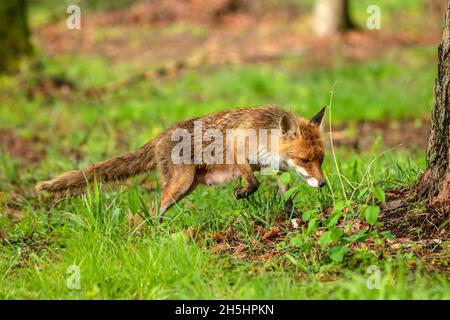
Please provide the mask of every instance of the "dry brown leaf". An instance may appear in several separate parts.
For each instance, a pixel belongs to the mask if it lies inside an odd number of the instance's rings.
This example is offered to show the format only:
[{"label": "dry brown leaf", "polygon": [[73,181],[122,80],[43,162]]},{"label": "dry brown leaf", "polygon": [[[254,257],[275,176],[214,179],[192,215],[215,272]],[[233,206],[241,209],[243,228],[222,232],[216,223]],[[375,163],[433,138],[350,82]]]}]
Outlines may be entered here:
[{"label": "dry brown leaf", "polygon": [[263,238],[264,239],[270,239],[276,236],[277,236],[280,231],[280,228],[276,226],[275,226],[271,228],[271,229],[264,233]]},{"label": "dry brown leaf", "polygon": [[247,257],[247,253],[244,251],[246,247],[247,246],[241,243],[235,247],[233,255],[236,257],[243,258]]},{"label": "dry brown leaf", "polygon": [[245,250],[246,246],[246,245],[241,243],[237,245],[234,251],[234,254],[240,253]]},{"label": "dry brown leaf", "polygon": [[259,261],[260,260],[266,261],[270,259],[272,255],[270,252],[268,252],[259,256],[258,257]]},{"label": "dry brown leaf", "polygon": [[256,225],[255,231],[260,235],[264,234],[265,231],[263,226],[259,225],[257,227]]},{"label": "dry brown leaf", "polygon": [[211,235],[212,239],[216,240],[223,239],[227,238],[228,232],[219,232],[215,233]]},{"label": "dry brown leaf", "polygon": [[395,200],[384,203],[380,206],[382,211],[389,211],[396,210],[396,209],[408,206],[408,203],[398,199],[399,200]]},{"label": "dry brown leaf", "polygon": [[214,245],[209,251],[212,253],[219,253],[225,251],[227,251],[230,247],[231,246],[227,243],[221,243]]},{"label": "dry brown leaf", "polygon": [[331,207],[327,207],[329,208],[325,209],[325,216],[328,216],[332,214],[333,212],[333,208]]}]

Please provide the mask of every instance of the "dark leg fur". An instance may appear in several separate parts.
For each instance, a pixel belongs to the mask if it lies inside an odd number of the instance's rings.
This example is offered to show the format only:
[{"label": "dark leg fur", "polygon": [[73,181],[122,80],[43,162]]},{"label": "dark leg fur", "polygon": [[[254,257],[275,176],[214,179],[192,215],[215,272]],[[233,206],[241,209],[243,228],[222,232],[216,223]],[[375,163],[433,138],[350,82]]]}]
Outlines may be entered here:
[{"label": "dark leg fur", "polygon": [[254,177],[253,171],[250,165],[248,164],[244,164],[242,165],[237,165],[238,168],[241,174],[241,178],[245,181],[245,183],[243,187],[239,187],[234,190],[234,195],[236,199],[241,199],[249,197],[252,194],[258,189],[259,185],[259,183],[255,176]]}]

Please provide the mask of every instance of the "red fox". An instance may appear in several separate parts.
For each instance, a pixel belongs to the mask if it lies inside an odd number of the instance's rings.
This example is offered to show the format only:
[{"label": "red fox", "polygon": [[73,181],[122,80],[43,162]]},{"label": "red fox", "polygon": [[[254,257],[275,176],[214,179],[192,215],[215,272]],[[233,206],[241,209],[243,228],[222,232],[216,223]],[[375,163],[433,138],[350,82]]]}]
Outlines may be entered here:
[{"label": "red fox", "polygon": [[253,172],[270,167],[282,171],[293,169],[312,187],[319,188],[326,184],[321,168],[324,157],[324,151],[320,127],[326,108],[322,108],[311,120],[301,118],[285,110],[274,107],[259,107],[257,108],[244,108],[220,112],[177,123],[151,140],[138,150],[101,162],[93,164],[83,170],[71,171],[62,174],[51,180],[39,182],[36,186],[36,190],[59,194],[64,193],[78,193],[84,191],[87,181],[92,182],[95,178],[103,183],[120,181],[130,177],[156,169],[160,171],[162,183],[161,205],[159,212],[160,219],[171,206],[194,190],[198,184],[215,185],[239,178],[243,179],[244,185],[235,189],[234,194],[236,199],[246,198],[257,190],[259,183]]}]

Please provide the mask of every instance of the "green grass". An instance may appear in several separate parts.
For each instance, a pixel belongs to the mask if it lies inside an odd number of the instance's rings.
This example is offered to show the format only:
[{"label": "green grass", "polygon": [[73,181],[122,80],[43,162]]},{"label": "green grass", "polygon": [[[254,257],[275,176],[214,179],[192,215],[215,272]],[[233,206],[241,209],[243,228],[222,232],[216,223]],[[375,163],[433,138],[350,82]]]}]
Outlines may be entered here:
[{"label": "green grass", "polygon": [[[274,198],[273,187],[266,183],[250,202],[236,202],[231,195],[231,186],[213,189],[199,188],[176,208],[167,214],[164,224],[144,224],[143,229],[129,228],[127,220],[128,212],[145,215],[148,206],[156,195],[134,186],[103,194],[95,189],[85,197],[67,200],[51,210],[24,199],[17,204],[25,214],[25,219],[9,228],[10,236],[0,249],[0,298],[58,299],[62,298],[101,299],[133,298],[150,299],[183,298],[188,299],[229,298],[244,299],[327,299],[331,298],[348,299],[401,299],[450,298],[450,290],[445,276],[428,272],[421,267],[421,261],[409,252],[380,260],[375,250],[357,249],[340,264],[326,258],[306,231],[289,231],[284,243],[279,244],[286,254],[264,262],[237,258],[231,254],[213,254],[209,250],[212,244],[211,234],[229,229],[242,233],[245,245],[259,240],[254,230],[254,225],[271,226],[281,210],[280,199]],[[367,180],[384,186],[408,184],[417,179],[420,169],[401,154],[382,157],[375,165]],[[304,187],[298,203],[299,208],[306,211],[330,205],[332,201],[328,192],[320,192]],[[363,169],[371,155],[364,157],[354,155],[348,157],[340,170],[352,181],[359,182],[357,166]],[[74,264],[80,267],[81,290],[70,290],[66,288],[67,268]],[[380,289],[370,290],[366,284],[370,275],[366,270],[372,264],[381,269]],[[339,185],[329,159],[324,166],[337,198],[339,198]],[[185,235],[187,228],[199,231],[203,238],[195,240]],[[2,224],[6,227],[10,224],[3,217]]]},{"label": "green grass", "polygon": [[[309,71],[300,70],[301,61],[289,60],[275,66],[255,65],[189,72],[176,79],[160,81],[154,83],[142,82],[110,93],[98,100],[87,100],[77,96],[71,100],[43,97],[27,99],[16,78],[0,78],[4,98],[1,102],[0,127],[13,129],[25,139],[38,138],[47,148],[48,156],[38,163],[26,165],[4,153],[0,156],[0,230],[7,236],[0,247],[0,299],[29,298],[109,299],[124,298],[155,299],[177,298],[272,299],[450,299],[450,288],[444,273],[428,271],[424,260],[408,249],[380,258],[380,252],[387,252],[387,236],[369,229],[365,236],[373,240],[378,248],[350,247],[343,234],[330,245],[320,246],[320,240],[307,230],[286,230],[286,238],[276,246],[275,251],[286,252],[267,261],[237,257],[231,253],[211,253],[215,243],[212,234],[232,229],[252,258],[270,249],[255,232],[256,225],[269,229],[282,214],[283,201],[275,192],[275,187],[267,177],[261,177],[262,187],[250,201],[236,201],[232,195],[233,184],[214,188],[201,187],[167,213],[165,221],[160,225],[150,221],[137,228],[128,226],[128,214],[148,217],[148,207],[158,199],[159,189],[151,192],[138,186],[143,178],[134,179],[130,186],[103,193],[96,187],[86,196],[67,199],[52,208],[30,196],[30,190],[36,181],[136,148],[175,121],[220,110],[241,106],[277,103],[308,117],[328,103],[331,87],[336,83],[333,116],[335,123],[374,119],[417,117],[429,114],[435,70],[435,47],[390,52],[383,60],[360,63],[339,60],[336,64]],[[324,208],[340,206],[345,195],[350,201],[344,205],[363,208],[375,204],[375,187],[387,188],[412,185],[418,179],[425,165],[424,153],[414,153],[401,149],[386,153],[382,143],[376,143],[370,152],[360,153],[345,149],[337,149],[337,157],[341,172],[346,178],[343,191],[328,149],[324,169],[329,181],[329,189],[319,191],[311,189],[295,180],[301,195],[296,197],[297,206],[324,226],[328,221],[320,214]],[[81,89],[121,79],[128,75],[127,65],[111,66],[99,57],[61,56],[53,59],[43,58],[45,75],[65,75]],[[80,266],[81,290],[69,290],[66,285],[70,265]],[[371,290],[367,286],[369,265],[377,265],[381,270],[380,289]],[[350,248],[341,261],[332,258],[332,246]],[[12,213],[24,215],[21,221],[13,221],[6,217]],[[74,149],[82,154],[81,161],[67,154]],[[158,183],[154,174],[145,178],[152,183]],[[31,88],[35,80],[30,72],[28,84]],[[187,231],[198,233],[195,237],[186,236]],[[367,172],[369,162],[379,156]]]}]

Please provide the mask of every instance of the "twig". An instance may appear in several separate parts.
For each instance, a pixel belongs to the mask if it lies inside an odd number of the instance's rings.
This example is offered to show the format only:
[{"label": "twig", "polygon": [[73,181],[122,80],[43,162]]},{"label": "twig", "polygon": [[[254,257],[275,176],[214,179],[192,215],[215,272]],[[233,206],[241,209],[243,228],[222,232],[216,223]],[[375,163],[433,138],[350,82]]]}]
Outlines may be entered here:
[{"label": "twig", "polygon": [[333,159],[340,182],[343,194],[344,197],[346,201],[348,200],[346,194],[344,184],[341,175],[335,152],[333,140],[332,124],[331,126],[332,120],[331,113],[333,97],[334,93],[334,89],[337,83],[335,82],[332,87],[331,91],[330,91],[329,112],[329,129],[330,143]]}]

